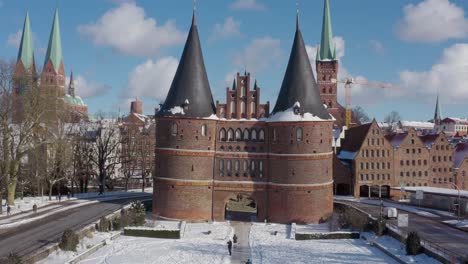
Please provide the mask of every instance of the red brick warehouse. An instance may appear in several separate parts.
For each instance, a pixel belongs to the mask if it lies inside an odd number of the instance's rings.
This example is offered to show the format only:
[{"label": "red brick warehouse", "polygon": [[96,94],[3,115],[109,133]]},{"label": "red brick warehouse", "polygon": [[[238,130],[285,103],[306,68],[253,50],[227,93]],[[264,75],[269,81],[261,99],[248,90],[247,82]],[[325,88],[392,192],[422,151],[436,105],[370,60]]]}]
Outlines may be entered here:
[{"label": "red brick warehouse", "polygon": [[[255,206],[254,218],[260,221],[266,220],[281,223],[316,223],[326,221],[333,213],[332,132],[334,120],[325,107],[305,47],[298,19],[292,48],[286,71],[276,104],[270,113],[270,103],[260,104],[261,89],[255,80],[252,90],[250,73],[237,74],[231,87],[226,90],[226,103],[214,103],[205,68],[195,14],[178,68],[166,99],[156,116],[156,163],[153,202],[153,214],[158,217],[192,220],[225,220],[230,212],[227,204],[239,197],[247,197]],[[334,54],[334,45],[330,43],[322,48],[323,54]],[[324,22],[329,24],[329,7],[325,0]],[[331,39],[331,26],[326,24],[327,33],[321,35]],[[331,97],[336,94],[332,86]],[[330,99],[334,105],[336,100]]]}]

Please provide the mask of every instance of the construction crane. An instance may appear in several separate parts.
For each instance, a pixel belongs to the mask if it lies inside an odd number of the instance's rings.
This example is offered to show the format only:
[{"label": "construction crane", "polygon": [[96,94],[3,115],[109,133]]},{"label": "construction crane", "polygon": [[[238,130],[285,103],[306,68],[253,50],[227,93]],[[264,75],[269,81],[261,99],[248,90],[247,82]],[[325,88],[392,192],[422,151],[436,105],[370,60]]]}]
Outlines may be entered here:
[{"label": "construction crane", "polygon": [[396,86],[382,82],[375,81],[361,80],[357,80],[351,77],[352,78],[347,78],[342,80],[332,79],[331,80],[332,83],[341,83],[345,84],[346,105],[345,122],[346,126],[349,128],[351,124],[352,120],[351,97],[351,90],[353,85],[356,84],[363,86],[370,87],[375,87],[385,89],[389,89],[398,90],[399,88],[400,87]]}]

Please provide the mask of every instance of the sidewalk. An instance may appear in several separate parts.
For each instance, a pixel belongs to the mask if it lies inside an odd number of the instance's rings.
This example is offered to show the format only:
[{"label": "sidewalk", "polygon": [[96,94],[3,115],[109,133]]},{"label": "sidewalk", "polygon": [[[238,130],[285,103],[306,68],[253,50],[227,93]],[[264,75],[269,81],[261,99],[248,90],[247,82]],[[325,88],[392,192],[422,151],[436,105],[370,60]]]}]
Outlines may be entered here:
[{"label": "sidewalk", "polygon": [[249,238],[251,226],[251,223],[235,222],[230,223],[234,229],[234,233],[238,237],[237,242],[233,247],[232,257],[231,259],[231,263],[240,264],[245,264],[249,258],[251,260],[251,251],[249,243]]}]

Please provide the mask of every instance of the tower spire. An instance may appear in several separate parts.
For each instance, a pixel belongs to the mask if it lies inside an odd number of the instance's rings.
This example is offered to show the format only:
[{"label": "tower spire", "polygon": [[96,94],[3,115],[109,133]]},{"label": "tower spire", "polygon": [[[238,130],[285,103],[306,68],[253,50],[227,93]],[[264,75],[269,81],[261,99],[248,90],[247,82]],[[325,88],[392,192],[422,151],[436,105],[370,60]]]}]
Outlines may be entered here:
[{"label": "tower spire", "polygon": [[236,84],[236,78],[234,78],[232,88],[232,90],[236,90],[237,89]]},{"label": "tower spire", "polygon": [[436,123],[436,124],[440,122],[443,118],[441,113],[441,109],[439,99],[439,95],[437,95],[436,104],[435,112],[434,117],[434,123]]},{"label": "tower spire", "polygon": [[319,60],[336,60],[336,58],[335,45],[333,41],[333,37],[331,19],[330,13],[329,0],[324,0],[324,8],[323,19],[321,39],[320,50],[320,59],[316,59]]},{"label": "tower spire", "polygon": [[70,96],[75,97],[75,88],[74,84],[73,71],[71,71],[70,77],[70,81],[69,85],[68,92]]},{"label": "tower spire", "polygon": [[26,71],[27,70],[34,70],[35,67],[34,62],[34,53],[33,48],[32,33],[30,23],[29,12],[27,11],[24,23],[22,35],[19,50],[17,60],[17,64],[21,61]]},{"label": "tower spire", "polygon": [[197,0],[194,0],[193,11],[192,22],[192,26],[196,26],[197,24],[196,16],[197,4]]},{"label": "tower spire", "polygon": [[309,113],[324,120],[330,120],[331,118],[320,99],[320,95],[314,75],[305,46],[301,31],[297,27],[295,34],[294,40],[287,68],[284,77],[278,98],[272,114],[285,111],[299,104],[302,113]]},{"label": "tower spire", "polygon": [[297,30],[301,29],[298,27],[300,26],[299,21],[299,1],[296,1],[296,28]]},{"label": "tower spire", "polygon": [[63,60],[61,37],[59,19],[58,8],[56,8],[51,32],[47,51],[45,59],[44,67],[44,69],[49,60],[51,61],[56,72],[58,73],[60,66],[63,61]]},{"label": "tower spire", "polygon": [[216,113],[212,95],[206,71],[194,12],[192,23],[178,67],[165,101],[158,113],[158,117],[172,117],[201,118],[208,117]]}]

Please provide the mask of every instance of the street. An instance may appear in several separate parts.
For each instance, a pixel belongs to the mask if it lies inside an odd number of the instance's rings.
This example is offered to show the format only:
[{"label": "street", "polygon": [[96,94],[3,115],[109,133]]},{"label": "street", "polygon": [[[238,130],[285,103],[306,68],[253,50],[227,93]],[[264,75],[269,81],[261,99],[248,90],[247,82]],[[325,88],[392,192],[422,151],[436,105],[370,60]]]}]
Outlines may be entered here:
[{"label": "street", "polygon": [[[124,198],[119,200],[107,201],[75,208],[54,214],[43,219],[8,230],[0,235],[0,260],[6,257],[12,252],[22,257],[26,256],[45,246],[58,242],[64,230],[70,228],[74,230],[78,230],[96,221],[101,217],[112,213],[131,201],[136,198]],[[152,196],[148,194],[148,199]]]}]

